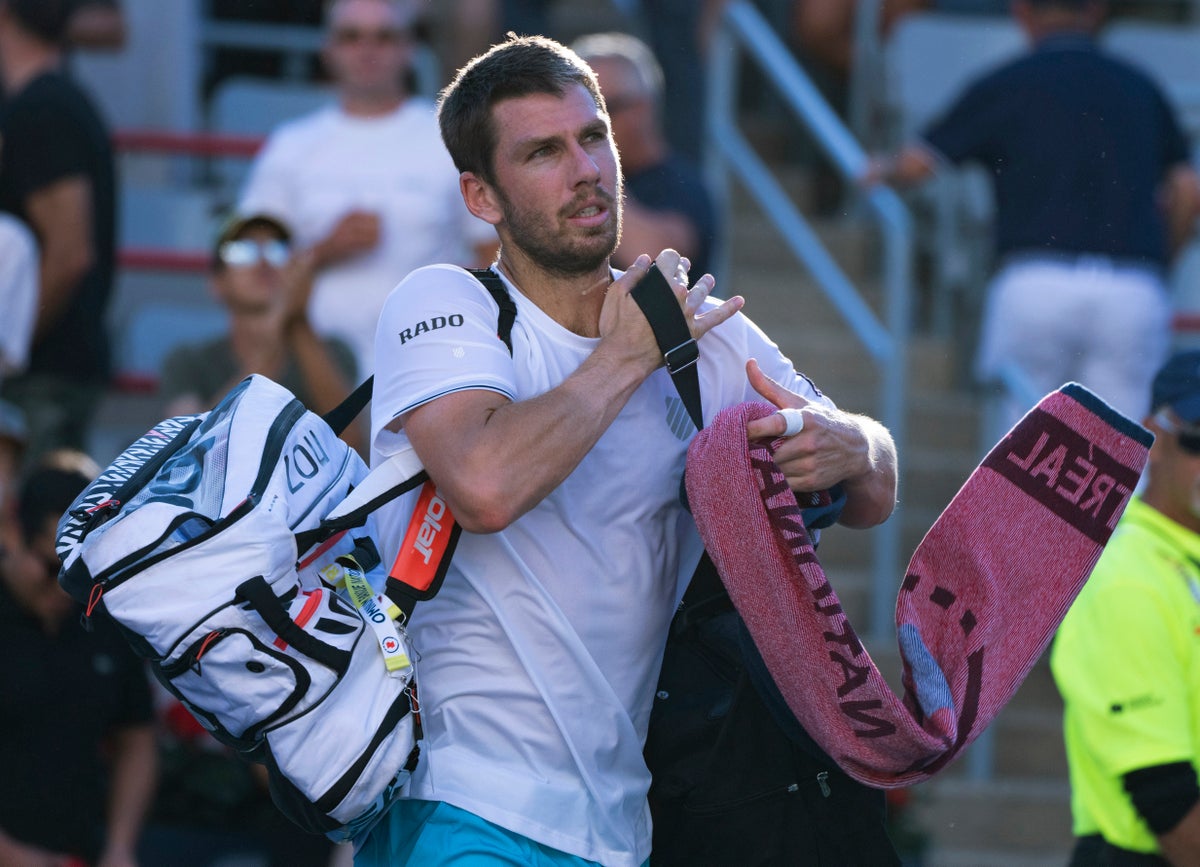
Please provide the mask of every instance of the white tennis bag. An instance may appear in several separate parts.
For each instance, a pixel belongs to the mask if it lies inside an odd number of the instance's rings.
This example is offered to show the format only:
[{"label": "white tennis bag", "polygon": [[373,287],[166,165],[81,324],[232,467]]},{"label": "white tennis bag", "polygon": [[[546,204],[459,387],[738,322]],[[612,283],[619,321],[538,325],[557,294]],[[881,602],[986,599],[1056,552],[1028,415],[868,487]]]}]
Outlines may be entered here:
[{"label": "white tennis bag", "polygon": [[[267,377],[248,377],[209,413],[166,419],[128,448],[76,501],[58,526],[57,547],[64,564],[59,582],[86,607],[85,617],[106,609],[162,682],[216,738],[268,767],[272,797],[281,810],[304,829],[344,841],[370,826],[399,793],[419,758],[413,685],[415,657],[403,628],[414,602],[436,593],[457,539],[457,528],[411,451],[371,471],[328,423]],[[411,509],[419,487],[420,512],[391,571],[382,565],[375,531],[378,509]],[[402,575],[415,555],[417,568],[412,576]]]}]

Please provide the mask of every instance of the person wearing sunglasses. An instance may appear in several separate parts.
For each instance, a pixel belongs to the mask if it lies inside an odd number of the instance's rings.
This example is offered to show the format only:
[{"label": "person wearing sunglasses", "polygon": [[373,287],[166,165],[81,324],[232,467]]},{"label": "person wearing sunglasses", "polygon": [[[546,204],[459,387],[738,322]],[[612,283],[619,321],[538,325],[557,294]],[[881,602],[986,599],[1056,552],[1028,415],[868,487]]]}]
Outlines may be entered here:
[{"label": "person wearing sunglasses", "polygon": [[[356,367],[352,350],[341,340],[319,338],[311,325],[307,310],[313,277],[312,253],[294,251],[291,231],[285,224],[264,213],[231,217],[220,232],[213,250],[211,288],[229,314],[229,332],[219,338],[176,348],[164,362],[160,388],[167,415],[193,414],[209,409],[240,381],[252,373],[267,375],[292,391],[310,409],[322,413],[336,406],[355,383]],[[361,432],[354,428],[349,436],[361,438]]]},{"label": "person wearing sunglasses", "polygon": [[469,214],[459,195],[459,176],[440,138],[431,100],[411,93],[408,81],[417,51],[412,34],[418,5],[412,0],[334,0],[326,5],[325,34],[321,58],[332,82],[337,102],[282,125],[271,134],[252,167],[237,208],[244,213],[266,212],[285,217],[294,230],[297,244],[313,251],[316,273],[311,310],[312,322],[320,334],[339,337],[354,349],[360,374],[371,373],[377,317],[388,294],[412,269],[437,262],[485,266],[493,260],[497,244],[493,228]]},{"label": "person wearing sunglasses", "polygon": [[[1200,351],[1185,351],[1172,356],[1153,378],[1150,414],[1142,423],[1156,435],[1142,491],[1131,500],[1098,564],[1060,627],[1051,652],[1051,669],[1064,701],[1064,730],[1072,793],[1073,830],[1077,841],[1071,865],[1200,864],[1200,788],[1196,771],[1200,758]],[[1045,463],[1046,488],[1065,498],[1085,497],[1105,479],[1081,457],[1060,465],[1049,455]]]}]

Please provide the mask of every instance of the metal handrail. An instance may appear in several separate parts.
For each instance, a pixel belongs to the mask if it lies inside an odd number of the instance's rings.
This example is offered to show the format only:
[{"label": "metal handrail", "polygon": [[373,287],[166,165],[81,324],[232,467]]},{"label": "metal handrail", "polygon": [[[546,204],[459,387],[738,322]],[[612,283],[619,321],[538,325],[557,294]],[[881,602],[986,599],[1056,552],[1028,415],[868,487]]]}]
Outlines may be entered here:
[{"label": "metal handrail", "polygon": [[[748,0],[733,0],[725,8],[712,42],[708,103],[706,170],[719,203],[728,204],[728,175],[735,175],[779,229],[786,244],[811,274],[879,368],[881,383],[879,420],[891,430],[898,452],[904,454],[907,383],[906,351],[910,316],[912,236],[911,220],[905,205],[890,188],[879,186],[863,191],[863,201],[880,228],[883,250],[884,319],[880,320],[825,248],[808,223],[739,130],[736,115],[739,61],[744,55],[753,61],[845,181],[855,186],[867,167],[867,155],[760,13]],[[869,632],[875,640],[884,640],[894,632],[894,603],[899,571],[900,523],[898,514],[871,532],[874,542]],[[727,261],[727,249],[718,252],[718,263]]]}]

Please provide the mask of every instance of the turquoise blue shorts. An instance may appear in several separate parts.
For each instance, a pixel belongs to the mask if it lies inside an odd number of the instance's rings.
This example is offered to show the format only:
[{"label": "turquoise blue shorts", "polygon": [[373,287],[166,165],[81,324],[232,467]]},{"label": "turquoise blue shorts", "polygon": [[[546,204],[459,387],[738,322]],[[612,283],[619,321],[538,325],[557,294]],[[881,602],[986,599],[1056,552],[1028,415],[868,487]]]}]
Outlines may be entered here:
[{"label": "turquoise blue shorts", "polygon": [[558,851],[486,821],[476,815],[443,802],[402,799],[395,803],[370,833],[354,858],[354,867],[498,867],[503,864],[515,867],[598,867],[597,863]]}]

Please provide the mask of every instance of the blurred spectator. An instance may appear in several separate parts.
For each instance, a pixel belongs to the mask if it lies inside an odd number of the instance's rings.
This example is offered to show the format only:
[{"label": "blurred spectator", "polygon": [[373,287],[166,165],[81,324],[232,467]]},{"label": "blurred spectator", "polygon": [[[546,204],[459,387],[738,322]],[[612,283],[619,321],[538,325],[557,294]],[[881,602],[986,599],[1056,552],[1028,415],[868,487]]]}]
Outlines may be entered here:
[{"label": "blurred spectator", "polygon": [[[1189,162],[1188,142],[1170,105],[1148,76],[1101,51],[1093,37],[1104,10],[1092,0],[1014,0],[1012,13],[1033,43],[1032,51],[976,81],[921,138],[892,158],[873,161],[866,179],[913,183],[932,175],[944,162],[980,161],[991,173],[997,205],[995,246],[1000,268],[990,285],[976,365],[977,374],[987,383],[1009,365],[1021,369],[1038,398],[1069,380],[1078,380],[1132,419],[1145,415],[1150,380],[1169,347],[1171,307],[1163,276],[1171,257],[1191,231],[1200,203],[1200,181]],[[1009,401],[1002,413],[1006,427],[1029,408],[1023,401]]]},{"label": "blurred spectator", "polygon": [[119,0],[67,0],[69,15],[67,29],[67,42],[71,47],[95,51],[117,51],[123,48],[126,40],[126,24]]},{"label": "blurred spectator", "polygon": [[1088,581],[1067,614],[1055,638],[1050,657],[1052,673],[1064,700],[1064,730],[1072,794],[1073,831],[1077,839],[1071,865],[1200,865],[1200,789],[1196,769],[1200,759],[1200,529],[1200,351],[1175,355],[1154,378],[1149,417],[1142,421],[1155,435],[1143,491],[1130,502]]},{"label": "blurred spectator", "polygon": [[311,250],[317,272],[309,314],[319,333],[340,337],[353,348],[360,375],[371,373],[376,322],[385,297],[411,270],[441,260],[465,265],[490,263],[497,245],[494,229],[468,213],[459,192],[458,175],[441,141],[431,102],[410,96],[404,79],[414,57],[410,29],[414,13],[409,0],[333,0],[327,12],[327,37],[323,57],[337,88],[338,104],[289,123],[272,134],[253,167],[238,210],[244,213],[270,213],[289,222],[298,243]]},{"label": "blurred spectator", "polygon": [[626,195],[620,243],[612,258],[615,265],[625,269],[642,253],[653,255],[664,248],[673,248],[691,260],[690,276],[693,281],[710,270],[709,259],[716,240],[716,213],[698,168],[689,160],[673,152],[663,136],[660,112],[663,92],[662,72],[649,47],[632,35],[614,32],[584,36],[571,46],[594,69],[607,106],[614,138],[621,157]]},{"label": "blurred spectator", "polygon": [[[613,10],[630,31],[644,36],[658,61],[664,83],[665,98],[662,102],[665,134],[673,150],[697,162],[702,158],[705,137],[706,61],[709,39],[717,20],[728,0],[609,0]],[[542,34],[558,39],[571,38],[552,26],[551,12],[556,0],[453,0],[441,15],[449,17],[442,25],[450,33],[449,44],[442,50],[448,62],[447,77],[452,79],[457,68],[511,31],[521,34]]]},{"label": "blurred spectator", "polygon": [[40,246],[39,301],[29,369],[3,383],[2,395],[24,409],[30,429],[31,460],[45,450],[61,447],[81,449],[110,374],[109,343],[104,324],[112,284],[115,252],[113,155],[104,123],[86,96],[61,70],[68,14],[63,0],[0,0],[0,77],[5,99],[0,105],[0,134],[3,140],[3,158],[0,162],[0,211],[11,212],[30,226]]},{"label": "blurred spectator", "polygon": [[313,331],[306,310],[313,280],[311,253],[293,253],[289,228],[265,213],[231,217],[218,236],[213,253],[211,283],[215,295],[230,313],[230,329],[228,335],[197,344],[177,347],[165,360],[160,387],[168,415],[192,414],[210,409],[240,381],[253,372],[269,376],[292,391],[305,405],[319,413],[332,409],[348,394],[356,379],[353,352],[338,339],[322,340]]},{"label": "blurred spectator", "polygon": [[100,867],[127,867],[136,863],[134,850],[156,782],[156,751],[147,672],[102,610],[90,619],[91,631],[81,623],[81,608],[56,583],[60,564],[53,544],[59,518],[96,473],[95,462],[78,452],[54,452],[27,477],[18,497],[17,520],[3,527],[4,547],[0,560],[0,650],[11,663],[0,668],[0,756],[4,782],[0,789],[0,865],[67,865],[69,856]]}]

